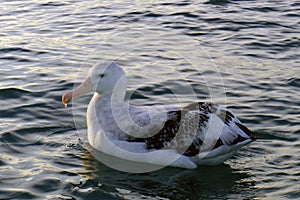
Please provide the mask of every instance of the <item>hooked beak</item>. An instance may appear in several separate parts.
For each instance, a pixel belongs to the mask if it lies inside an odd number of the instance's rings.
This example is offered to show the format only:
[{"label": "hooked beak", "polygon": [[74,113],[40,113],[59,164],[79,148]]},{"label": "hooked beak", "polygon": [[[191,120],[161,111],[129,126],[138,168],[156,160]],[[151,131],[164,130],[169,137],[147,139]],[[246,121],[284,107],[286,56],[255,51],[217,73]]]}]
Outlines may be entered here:
[{"label": "hooked beak", "polygon": [[66,107],[67,105],[67,103],[73,98],[81,97],[82,96],[92,91],[92,86],[90,77],[88,77],[85,81],[80,84],[77,88],[64,94],[62,97],[62,102]]}]

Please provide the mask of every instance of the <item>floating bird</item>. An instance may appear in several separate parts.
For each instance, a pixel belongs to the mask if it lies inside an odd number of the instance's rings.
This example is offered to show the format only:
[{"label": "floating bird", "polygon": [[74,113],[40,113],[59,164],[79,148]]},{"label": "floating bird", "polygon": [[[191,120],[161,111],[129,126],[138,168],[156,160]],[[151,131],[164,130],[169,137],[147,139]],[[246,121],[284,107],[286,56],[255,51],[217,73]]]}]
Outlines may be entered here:
[{"label": "floating bird", "polygon": [[184,107],[164,106],[137,106],[129,104],[125,99],[127,80],[125,73],[119,65],[114,62],[97,64],[90,69],[87,79],[75,89],[64,94],[62,98],[63,104],[66,105],[73,98],[77,98],[94,91],[94,94],[88,106],[87,115],[88,141],[93,148],[102,152],[113,156],[131,161],[146,163],[165,166],[170,166],[186,168],[195,168],[199,165],[217,165],[222,163],[231,157],[238,150],[243,146],[252,142],[255,138],[253,133],[245,126],[240,121],[233,113],[224,107],[213,103],[201,102],[195,102]]}]

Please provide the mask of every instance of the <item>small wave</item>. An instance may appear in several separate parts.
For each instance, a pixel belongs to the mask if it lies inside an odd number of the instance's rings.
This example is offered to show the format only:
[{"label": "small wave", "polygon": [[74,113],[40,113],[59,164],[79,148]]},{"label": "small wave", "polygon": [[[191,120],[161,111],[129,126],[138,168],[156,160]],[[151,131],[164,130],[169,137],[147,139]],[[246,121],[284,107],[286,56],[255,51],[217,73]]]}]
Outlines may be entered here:
[{"label": "small wave", "polygon": [[263,131],[253,131],[255,135],[256,135],[258,139],[271,140],[278,140],[292,142],[297,141],[297,138],[284,134],[286,135],[275,133],[271,133]]},{"label": "small wave", "polygon": [[42,7],[56,7],[68,5],[65,3],[51,2],[52,1],[45,3],[39,5]]},{"label": "small wave", "polygon": [[15,55],[17,53],[25,55],[28,54],[34,55],[38,55],[48,53],[45,51],[39,51],[27,48],[21,47],[9,47],[5,48],[0,48],[0,53],[7,54],[9,55],[5,57],[5,56],[0,59],[13,59],[17,60],[21,58],[14,57],[16,56],[12,56],[10,55]]},{"label": "small wave", "polygon": [[22,57],[10,56],[4,56],[0,58],[2,60],[7,60],[20,62],[24,62],[29,63],[27,62],[32,62],[35,60]]},{"label": "small wave", "polygon": [[56,178],[48,178],[46,179],[41,180],[38,182],[34,183],[31,187],[32,191],[34,191],[40,193],[51,192],[56,191],[62,187],[60,186],[61,182],[60,179]]},{"label": "small wave", "polygon": [[2,48],[0,49],[0,53],[4,53],[17,52],[24,52],[28,53],[29,52],[33,52],[32,50],[24,48],[18,47],[10,47],[8,48]]},{"label": "small wave", "polygon": [[29,192],[24,189],[5,190],[4,188],[2,189],[0,189],[0,199],[35,199],[36,197],[35,195]]},{"label": "small wave", "polygon": [[234,3],[232,1],[228,0],[209,0],[204,3],[204,4],[219,5],[225,5],[230,3]]},{"label": "small wave", "polygon": [[294,86],[295,87],[300,88],[300,78],[293,78],[289,79],[287,84],[290,86]]},{"label": "small wave", "polygon": [[0,89],[0,100],[19,98],[22,96],[27,95],[31,94],[29,93],[31,92],[23,89],[15,88],[2,88],[4,89]]}]

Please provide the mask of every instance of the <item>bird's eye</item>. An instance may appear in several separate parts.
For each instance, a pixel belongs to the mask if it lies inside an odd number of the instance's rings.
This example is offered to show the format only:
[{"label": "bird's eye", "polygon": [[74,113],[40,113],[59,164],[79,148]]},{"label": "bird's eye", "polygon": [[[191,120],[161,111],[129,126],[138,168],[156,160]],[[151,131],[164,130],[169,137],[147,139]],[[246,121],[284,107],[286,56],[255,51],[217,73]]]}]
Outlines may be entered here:
[{"label": "bird's eye", "polygon": [[99,74],[99,77],[103,78],[105,75],[106,74]]}]

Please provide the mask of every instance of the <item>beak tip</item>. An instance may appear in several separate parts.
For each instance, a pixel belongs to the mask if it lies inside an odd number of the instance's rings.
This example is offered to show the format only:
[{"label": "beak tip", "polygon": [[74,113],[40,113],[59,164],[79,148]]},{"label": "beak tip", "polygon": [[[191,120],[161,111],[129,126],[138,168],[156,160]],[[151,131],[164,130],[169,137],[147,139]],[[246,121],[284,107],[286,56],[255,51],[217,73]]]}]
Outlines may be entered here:
[{"label": "beak tip", "polygon": [[66,107],[68,102],[72,99],[74,98],[78,98],[78,97],[82,96],[87,93],[91,90],[91,81],[89,77],[84,81],[84,82],[80,84],[77,88],[70,91],[66,93],[62,96],[62,102],[65,106]]},{"label": "beak tip", "polygon": [[63,103],[66,108],[67,106],[68,101],[69,103],[70,97],[69,93],[65,93],[62,97],[62,103]]}]

